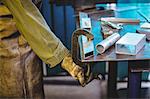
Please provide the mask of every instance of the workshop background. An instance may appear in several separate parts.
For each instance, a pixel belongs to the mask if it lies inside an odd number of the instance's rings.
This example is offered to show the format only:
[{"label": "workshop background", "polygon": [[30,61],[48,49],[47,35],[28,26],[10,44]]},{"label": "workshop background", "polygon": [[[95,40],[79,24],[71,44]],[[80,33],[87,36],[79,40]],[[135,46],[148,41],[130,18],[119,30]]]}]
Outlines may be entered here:
[{"label": "workshop background", "polygon": [[[52,98],[56,99],[60,99],[64,98],[66,99],[70,99],[70,97],[73,99],[99,99],[100,96],[102,98],[100,99],[105,99],[102,97],[105,97],[106,93],[105,93],[107,88],[106,81],[104,80],[100,81],[96,80],[93,81],[85,87],[84,88],[79,86],[78,82],[77,82],[73,79],[71,77],[65,76],[63,75],[68,75],[59,65],[54,68],[49,68],[48,64],[44,70],[44,89],[45,95],[47,99]],[[48,24],[52,30],[56,35],[64,44],[67,48],[71,50],[71,39],[73,31],[76,29],[76,24],[75,11],[71,4],[63,5],[50,4],[48,0],[43,0],[42,3],[41,11]],[[118,78],[121,82],[116,83],[118,84],[117,89],[119,89],[119,96],[124,97],[126,97],[127,93],[127,82],[125,81],[128,75],[128,62],[119,62],[118,65]],[[117,0],[117,7],[119,7],[122,9],[127,9],[131,7],[131,9],[133,9],[137,7],[141,7],[142,9],[142,5],[140,3],[142,0]],[[145,88],[149,88],[149,83],[147,83],[147,79],[148,80],[150,81],[150,77],[148,72],[144,72],[142,76],[144,83],[142,83],[142,89],[144,89],[141,94],[145,97],[150,97],[150,90],[145,89]],[[107,74],[107,67],[105,62],[101,62],[94,65],[94,71],[95,73],[99,73],[103,75]],[[120,14],[125,16],[122,17],[127,18],[129,15],[124,15],[121,11]],[[96,39],[101,38],[99,34]],[[129,10],[130,16],[134,14],[130,13],[130,12]],[[146,2],[150,1],[148,0],[144,0]],[[150,10],[143,10],[144,11],[150,11]],[[129,3],[131,4],[129,6],[128,2]],[[133,29],[129,30],[132,31],[132,30]],[[150,5],[149,8],[150,9]]]},{"label": "workshop background", "polygon": [[[67,48],[71,50],[71,37],[73,32],[76,28],[76,20],[74,15],[75,13],[74,9],[71,4],[64,5],[62,4],[60,5],[49,3],[49,0],[43,0],[42,3],[41,11],[48,24],[51,28],[52,30],[56,35],[63,43]],[[119,62],[118,65],[118,79],[122,80],[126,78],[128,73],[128,68],[127,66],[128,62]],[[143,2],[142,0],[117,0],[117,6],[119,6],[121,7],[123,3],[123,7],[125,8],[128,8],[129,5],[126,3],[130,3],[130,6],[134,7],[138,6],[139,7],[141,6],[142,8],[142,5],[140,5],[140,2],[144,3]],[[52,69],[47,66],[46,67],[44,75],[47,76],[54,76],[63,74],[64,72],[60,67],[59,65],[54,68],[52,68]],[[106,70],[107,70],[105,65],[107,64],[104,62],[100,62],[102,63],[95,64],[94,68],[94,72],[102,74],[103,76],[107,73]],[[148,80],[149,73],[145,72],[142,76],[143,80]],[[148,0],[144,0],[144,2],[148,2]],[[124,17],[128,17],[128,15],[124,15]],[[121,15],[123,14],[122,12]]]}]

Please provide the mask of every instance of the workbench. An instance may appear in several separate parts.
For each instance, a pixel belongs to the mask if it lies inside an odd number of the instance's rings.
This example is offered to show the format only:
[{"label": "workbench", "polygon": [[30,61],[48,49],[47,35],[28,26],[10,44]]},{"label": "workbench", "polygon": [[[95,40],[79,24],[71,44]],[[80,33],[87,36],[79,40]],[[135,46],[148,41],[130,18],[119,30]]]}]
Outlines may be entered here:
[{"label": "workbench", "polygon": [[[124,61],[128,62],[128,97],[131,98],[135,98],[140,97],[141,79],[141,73],[144,71],[150,71],[150,42],[148,41],[147,41],[144,47],[138,54],[134,56],[126,55],[120,55],[115,53],[115,47],[113,46],[110,48],[104,53],[100,55],[95,50],[95,54],[85,59],[82,59],[81,62],[84,63],[91,64],[89,63],[108,62],[109,69],[108,70],[108,87],[107,91],[108,93],[108,97],[115,98],[117,98],[118,97],[117,92],[117,62],[121,62]],[[121,6],[117,5],[118,6],[116,10],[114,10],[114,17],[123,18],[127,18],[140,19],[140,24],[128,24],[123,26],[123,30],[120,31],[121,36],[128,32],[135,33],[137,28],[139,30],[141,22],[142,23],[147,21],[141,16],[137,13],[137,11],[139,8],[139,7],[127,4],[122,4]],[[92,33],[94,36],[94,41],[93,41],[95,45],[99,42],[103,40],[102,37],[101,30],[100,25],[101,27],[100,21],[97,20],[102,16],[102,15],[107,14],[110,16],[108,13],[104,12],[104,14],[101,12],[103,11],[96,11],[96,9],[90,9],[90,11],[85,10],[79,10],[79,7],[76,11],[76,15],[80,11],[89,13],[89,15],[92,20]],[[77,29],[79,26],[79,20],[77,16],[77,22],[76,20],[77,25]],[[142,5],[141,3],[140,7],[144,7],[148,7],[149,6],[144,4]],[[125,9],[126,8],[124,6],[129,7]],[[150,9],[146,9],[149,10],[150,10]],[[97,13],[92,13],[95,12]]]}]

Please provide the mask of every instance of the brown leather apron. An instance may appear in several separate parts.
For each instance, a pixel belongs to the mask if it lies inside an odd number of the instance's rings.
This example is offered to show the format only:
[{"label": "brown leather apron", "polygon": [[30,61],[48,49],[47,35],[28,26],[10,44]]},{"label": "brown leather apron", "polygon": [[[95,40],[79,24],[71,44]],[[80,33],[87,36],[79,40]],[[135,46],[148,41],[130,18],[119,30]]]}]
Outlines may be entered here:
[{"label": "brown leather apron", "polygon": [[7,18],[3,16],[3,18],[0,18],[0,98],[10,97],[15,98],[44,98],[44,94],[42,80],[42,67],[41,62],[31,49],[27,42],[26,41],[23,36],[20,35],[16,28],[15,23],[12,18]]}]

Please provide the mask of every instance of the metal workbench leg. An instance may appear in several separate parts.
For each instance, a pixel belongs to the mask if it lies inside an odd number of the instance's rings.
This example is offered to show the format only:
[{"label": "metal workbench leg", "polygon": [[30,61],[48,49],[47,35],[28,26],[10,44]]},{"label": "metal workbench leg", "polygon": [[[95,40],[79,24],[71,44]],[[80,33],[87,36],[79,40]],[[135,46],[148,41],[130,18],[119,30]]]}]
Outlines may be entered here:
[{"label": "metal workbench leg", "polygon": [[141,74],[143,73],[139,72],[130,72],[129,75],[128,88],[128,97],[131,98],[140,98],[140,94],[141,84]]},{"label": "metal workbench leg", "polygon": [[141,86],[142,72],[139,72],[133,71],[131,67],[133,66],[130,66],[134,64],[129,62],[128,69],[129,67],[128,74],[128,97],[131,98],[140,98],[140,92]]},{"label": "metal workbench leg", "polygon": [[109,62],[108,76],[108,85],[107,90],[108,98],[117,98],[118,97],[117,94],[117,62]]}]

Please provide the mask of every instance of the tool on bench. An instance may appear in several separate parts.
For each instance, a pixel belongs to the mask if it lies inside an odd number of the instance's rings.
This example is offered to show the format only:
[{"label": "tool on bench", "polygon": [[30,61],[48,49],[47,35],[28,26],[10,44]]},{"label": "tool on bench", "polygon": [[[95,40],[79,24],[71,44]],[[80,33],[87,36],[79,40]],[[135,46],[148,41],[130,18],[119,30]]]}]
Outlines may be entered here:
[{"label": "tool on bench", "polygon": [[104,18],[101,18],[97,20],[110,22],[117,23],[130,24],[139,24],[140,22],[140,20],[139,19],[135,19],[123,18],[119,18],[112,17],[108,17]]},{"label": "tool on bench", "polygon": [[146,34],[146,38],[149,42],[150,40],[150,30],[143,29],[139,29],[135,31],[140,34]]},{"label": "tool on bench", "polygon": [[86,84],[87,84],[93,80],[94,79],[99,79],[97,74],[97,76],[95,76],[92,72],[92,66],[91,68],[90,64],[85,63],[81,62],[81,60],[79,58],[79,50],[80,52],[79,47],[79,42],[78,41],[80,40],[78,40],[81,35],[83,35],[87,37],[87,38],[91,40],[94,39],[94,36],[90,33],[91,32],[86,29],[78,29],[74,31],[72,37],[72,57],[75,63],[80,66],[84,66],[82,67],[86,70],[85,73],[85,78]]}]

